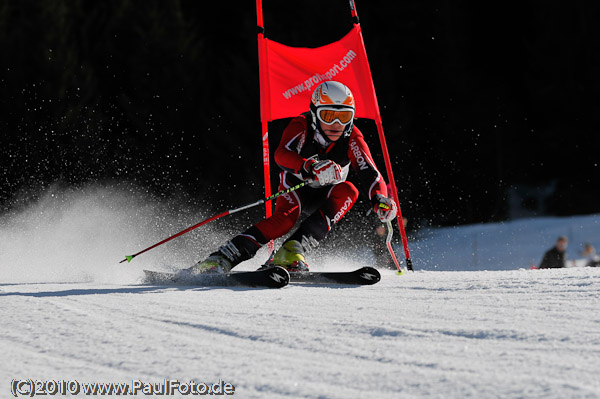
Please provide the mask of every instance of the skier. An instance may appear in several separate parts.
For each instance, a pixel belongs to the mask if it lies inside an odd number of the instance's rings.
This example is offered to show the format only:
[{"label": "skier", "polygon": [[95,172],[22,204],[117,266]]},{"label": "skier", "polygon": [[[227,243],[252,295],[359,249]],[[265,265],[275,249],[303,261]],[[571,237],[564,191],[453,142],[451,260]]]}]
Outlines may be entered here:
[{"label": "skier", "polygon": [[538,269],[557,268],[564,268],[566,265],[566,251],[568,240],[566,236],[560,236],[553,247],[545,253]]},{"label": "skier", "polygon": [[260,248],[271,240],[284,236],[293,229],[303,213],[308,216],[270,259],[269,264],[283,267],[290,271],[307,271],[306,254],[323,240],[334,225],[339,222],[355,203],[359,194],[355,185],[346,180],[350,166],[357,172],[364,186],[368,188],[368,196],[377,215],[383,223],[396,218],[397,207],[394,201],[387,197],[386,184],[373,161],[368,147],[361,132],[354,126],[355,102],[350,89],[340,82],[328,81],[319,85],[312,94],[309,111],[292,119],[284,131],[279,145],[275,152],[275,161],[281,169],[279,190],[284,190],[305,181],[310,181],[309,185],[277,198],[274,214],[235,236],[204,260],[183,272],[190,273],[226,273],[240,263],[253,257]]}]

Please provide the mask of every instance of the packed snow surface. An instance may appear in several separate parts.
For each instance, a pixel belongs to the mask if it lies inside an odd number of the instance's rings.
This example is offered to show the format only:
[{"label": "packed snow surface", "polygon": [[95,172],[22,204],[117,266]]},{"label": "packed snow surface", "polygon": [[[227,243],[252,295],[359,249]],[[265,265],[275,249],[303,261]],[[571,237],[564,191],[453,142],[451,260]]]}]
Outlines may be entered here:
[{"label": "packed snow surface", "polygon": [[88,283],[8,284],[0,287],[4,314],[0,335],[0,350],[5,361],[0,364],[3,397],[8,397],[9,382],[14,378],[120,382],[135,380],[154,382],[169,379],[215,382],[221,379],[234,385],[237,398],[466,398],[596,398],[600,396],[600,315],[599,309],[600,275],[596,269],[574,268],[565,270],[469,272],[418,272],[399,277],[389,272],[378,285],[359,287],[293,285],[280,290],[183,287],[176,288]]},{"label": "packed snow surface", "polygon": [[[135,259],[132,263],[117,264],[124,255],[164,238],[166,231],[158,228],[168,222],[170,234],[189,224],[189,218],[157,220],[159,204],[125,200],[119,195],[102,191],[80,197],[65,194],[43,200],[38,206],[3,218],[0,233],[0,302],[3,306],[0,327],[0,397],[11,397],[12,379],[21,379],[89,382],[156,383],[172,380],[211,384],[221,380],[235,387],[233,398],[600,398],[600,268],[577,267],[554,270],[529,270],[527,266],[504,270],[449,270],[452,265],[441,264],[401,276],[385,270],[380,284],[361,287],[296,284],[280,289],[148,286],[140,283],[143,268],[164,269],[184,266],[201,255],[189,249],[202,233]],[[556,229],[572,222],[597,235],[598,215],[543,223]],[[326,258],[320,269],[348,269],[359,266],[362,261]],[[444,232],[439,237],[457,234],[472,238],[473,226]],[[538,247],[539,257],[555,238],[553,230]],[[163,261],[174,257],[163,252],[176,249],[182,254],[172,266]],[[426,246],[423,241],[412,243],[416,253]],[[440,250],[451,259],[451,251],[440,241]],[[532,237],[513,238],[524,245]],[[496,225],[497,231],[506,230],[506,225]],[[155,397],[138,392],[138,397]],[[190,397],[176,393],[172,397]],[[134,234],[142,228],[143,236]]]}]

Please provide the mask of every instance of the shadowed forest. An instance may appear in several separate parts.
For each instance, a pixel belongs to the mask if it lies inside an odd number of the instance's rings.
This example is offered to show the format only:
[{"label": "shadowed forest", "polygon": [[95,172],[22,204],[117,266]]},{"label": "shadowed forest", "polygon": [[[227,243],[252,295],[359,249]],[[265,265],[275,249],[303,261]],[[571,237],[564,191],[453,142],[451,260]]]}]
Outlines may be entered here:
[{"label": "shadowed forest", "polygon": [[[131,182],[159,196],[181,195],[218,206],[252,201],[263,196],[255,2],[216,2],[208,8],[204,2],[187,0],[157,1],[39,1],[0,1],[0,165],[2,169],[0,199],[4,212],[34,197],[52,183],[75,186],[93,182],[112,184]],[[544,214],[560,215],[600,212],[596,186],[599,180],[600,122],[600,6],[597,2],[569,1],[474,2],[470,1],[356,1],[398,187],[402,210],[411,223],[447,225],[505,220],[508,216],[507,190],[518,185],[555,187],[543,204]],[[263,1],[266,36],[290,46],[317,47],[339,39],[353,26],[347,0],[287,2]],[[367,119],[357,121],[383,171],[375,125]],[[286,120],[270,124],[271,148],[275,148]]]}]

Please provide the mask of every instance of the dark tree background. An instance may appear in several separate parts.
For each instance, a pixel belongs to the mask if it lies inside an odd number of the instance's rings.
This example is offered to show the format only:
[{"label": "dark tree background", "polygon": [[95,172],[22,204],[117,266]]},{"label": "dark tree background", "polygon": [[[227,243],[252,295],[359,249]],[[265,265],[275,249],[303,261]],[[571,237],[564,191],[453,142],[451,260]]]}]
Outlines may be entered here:
[{"label": "dark tree background", "polygon": [[[5,211],[15,206],[15,198],[38,191],[55,182],[74,186],[90,182],[133,182],[158,195],[168,196],[175,192],[208,201],[240,204],[262,196],[262,177],[255,2],[203,2],[195,0],[145,1],[5,0],[0,2],[0,89],[1,203]],[[506,190],[517,184],[544,185],[554,181],[556,189],[546,206],[549,213],[560,215],[600,212],[596,197],[599,172],[597,152],[600,148],[600,7],[597,2],[545,0],[501,1],[356,1],[358,10],[405,216],[441,225],[501,220],[507,217]],[[288,45],[314,47],[339,39],[352,27],[347,0],[287,2],[264,0],[266,36]],[[379,145],[373,122],[358,121],[375,154]],[[272,148],[286,121],[271,124]]]}]

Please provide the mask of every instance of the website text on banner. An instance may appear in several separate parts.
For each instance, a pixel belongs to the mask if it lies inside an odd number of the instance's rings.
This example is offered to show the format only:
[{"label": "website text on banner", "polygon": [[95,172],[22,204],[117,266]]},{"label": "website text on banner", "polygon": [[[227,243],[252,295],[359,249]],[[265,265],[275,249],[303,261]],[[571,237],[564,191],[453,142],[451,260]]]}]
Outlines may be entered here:
[{"label": "website text on banner", "polygon": [[269,121],[294,116],[306,111],[313,89],[320,83],[327,80],[334,80],[342,82],[350,88],[355,96],[356,106],[356,117],[362,118],[377,119],[379,113],[366,55],[362,49],[363,43],[359,24],[355,25],[353,29],[340,40],[318,48],[291,47],[266,39],[268,82],[268,91],[260,100],[265,102],[261,108],[263,120]]},{"label": "website text on banner", "polygon": [[353,50],[349,50],[345,57],[331,67],[328,71],[323,74],[321,73],[317,73],[302,83],[294,87],[289,89],[282,93],[285,99],[290,99],[292,95],[296,95],[305,91],[312,93],[312,88],[315,87],[322,82],[332,80],[337,74],[345,69],[358,55]]}]

